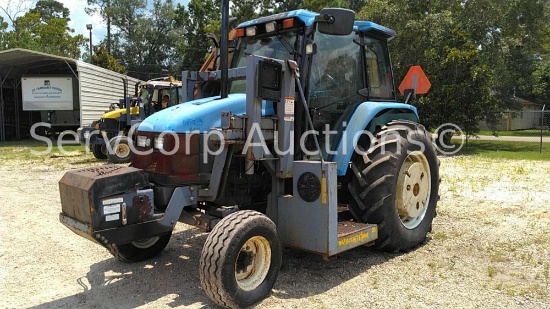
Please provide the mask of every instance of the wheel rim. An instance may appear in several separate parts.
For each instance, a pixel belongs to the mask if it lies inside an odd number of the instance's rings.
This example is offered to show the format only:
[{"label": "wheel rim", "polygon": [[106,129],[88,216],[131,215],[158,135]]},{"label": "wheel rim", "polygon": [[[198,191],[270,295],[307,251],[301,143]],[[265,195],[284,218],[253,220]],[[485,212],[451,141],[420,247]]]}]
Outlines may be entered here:
[{"label": "wheel rim", "polygon": [[132,242],[132,244],[136,247],[140,249],[146,249],[154,245],[159,239],[158,235],[154,237],[152,237]]},{"label": "wheel rim", "polygon": [[271,261],[271,248],[268,240],[261,236],[256,236],[251,238],[242,246],[235,263],[235,276],[237,283],[241,289],[248,291],[254,290],[264,282],[270,267]]},{"label": "wheel rim", "polygon": [[423,152],[415,151],[408,155],[400,169],[398,180],[396,206],[401,222],[407,229],[413,229],[420,225],[425,216],[428,207],[431,190],[431,175],[428,161]]},{"label": "wheel rim", "polygon": [[119,158],[123,158],[127,157],[130,153],[131,150],[130,149],[129,145],[123,143],[119,143],[119,144],[116,149],[116,154]]}]

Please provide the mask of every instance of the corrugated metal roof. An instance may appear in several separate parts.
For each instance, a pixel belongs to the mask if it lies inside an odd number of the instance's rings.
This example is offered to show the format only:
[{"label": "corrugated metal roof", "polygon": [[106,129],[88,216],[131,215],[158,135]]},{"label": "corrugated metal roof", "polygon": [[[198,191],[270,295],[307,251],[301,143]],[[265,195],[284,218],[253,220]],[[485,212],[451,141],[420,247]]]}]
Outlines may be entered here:
[{"label": "corrugated metal roof", "polygon": [[12,78],[20,76],[24,74],[37,74],[44,71],[53,72],[66,69],[68,64],[72,66],[74,70],[80,61],[74,59],[23,49],[17,48],[1,51],[0,52],[0,75],[3,78]]}]

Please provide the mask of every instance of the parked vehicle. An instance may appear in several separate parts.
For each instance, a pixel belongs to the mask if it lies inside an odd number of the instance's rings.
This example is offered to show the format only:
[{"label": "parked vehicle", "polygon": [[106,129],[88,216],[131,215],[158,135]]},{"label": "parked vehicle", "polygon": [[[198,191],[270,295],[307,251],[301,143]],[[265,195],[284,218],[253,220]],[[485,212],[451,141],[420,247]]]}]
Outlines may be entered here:
[{"label": "parked vehicle", "polygon": [[[182,94],[181,91],[181,81],[176,80],[170,76],[150,80],[144,83],[139,83],[135,85],[135,91],[134,96],[127,96],[127,87],[125,79],[125,98],[119,100],[118,104],[112,104],[110,110],[103,115],[99,120],[94,122],[88,126],[77,130],[81,143],[87,145],[90,149],[95,157],[99,159],[108,159],[114,163],[127,163],[132,161],[133,154],[131,137],[128,136],[132,127],[137,125],[147,117],[162,109],[170,107],[180,103]],[[168,102],[163,102],[164,97],[168,98]]]},{"label": "parked vehicle", "polygon": [[[220,72],[183,72],[184,103],[151,115],[143,121],[136,132],[135,153],[131,168],[112,165],[67,172],[60,181],[62,212],[59,219],[71,230],[103,246],[117,259],[132,262],[150,258],[160,253],[169,241],[175,224],[179,221],[210,232],[202,250],[199,266],[201,284],[206,294],[218,305],[232,308],[245,307],[260,301],[269,294],[277,278],[281,263],[282,247],[290,247],[320,254],[327,258],[360,245],[371,245],[380,250],[393,252],[410,250],[424,241],[431,228],[437,204],[439,180],[437,157],[429,134],[420,124],[416,108],[408,103],[397,103],[387,42],[396,35],[393,30],[369,21],[356,21],[354,11],[330,8],[317,13],[300,10],[260,18],[242,23],[236,29],[235,52],[228,71],[222,58]],[[218,96],[204,96],[204,92],[193,93],[196,85],[217,80],[222,87]]]}]

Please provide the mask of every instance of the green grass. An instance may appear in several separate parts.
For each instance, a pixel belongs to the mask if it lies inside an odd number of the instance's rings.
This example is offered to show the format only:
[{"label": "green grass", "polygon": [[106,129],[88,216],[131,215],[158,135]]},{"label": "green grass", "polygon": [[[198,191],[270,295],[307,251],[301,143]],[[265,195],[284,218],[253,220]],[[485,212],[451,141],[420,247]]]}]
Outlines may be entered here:
[{"label": "green grass", "polygon": [[[45,153],[48,149],[47,143],[43,141],[33,140],[23,140],[25,141],[9,142],[0,143],[0,158],[3,160],[30,160],[45,157],[55,157],[72,156],[82,154],[84,154],[86,150],[84,145],[76,144],[58,145],[56,141],[52,141],[52,148],[49,153]],[[62,153],[61,146],[67,154]],[[35,152],[41,152],[45,154],[39,154]]]},{"label": "green grass", "polygon": [[[495,131],[485,130],[481,130],[478,132],[474,134],[477,135],[486,135],[491,136],[495,135],[500,136],[508,136],[529,137],[540,137],[541,131],[542,130],[525,130],[503,131]],[[547,129],[542,131],[543,135],[543,137],[550,137],[550,130]]]},{"label": "green grass", "polygon": [[[75,144],[59,145],[54,140],[51,150],[48,152],[48,146],[45,141],[31,140],[14,142],[6,142],[0,143],[0,165],[22,164],[29,167],[35,167],[44,169],[61,170],[83,167],[93,165],[104,164],[106,161],[95,159],[91,153],[86,153],[86,149],[84,145]],[[64,151],[60,150],[62,146]]]},{"label": "green grass", "polygon": [[[517,160],[533,160],[550,161],[550,143],[543,143],[542,153],[539,152],[540,143],[532,142],[491,141],[471,139],[468,139],[467,146],[465,145],[458,154],[463,155],[478,155],[490,158],[499,158]],[[459,141],[453,140],[453,144],[459,144]]]}]

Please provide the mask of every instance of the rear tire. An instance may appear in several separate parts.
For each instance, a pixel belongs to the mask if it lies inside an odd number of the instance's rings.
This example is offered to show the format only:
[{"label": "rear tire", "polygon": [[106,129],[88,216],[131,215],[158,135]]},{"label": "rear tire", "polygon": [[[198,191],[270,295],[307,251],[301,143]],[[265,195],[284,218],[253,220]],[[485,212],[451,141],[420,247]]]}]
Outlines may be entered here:
[{"label": "rear tire", "polygon": [[361,222],[378,224],[378,238],[375,242],[375,248],[383,251],[396,252],[409,250],[423,242],[431,228],[436,209],[439,182],[438,161],[430,136],[423,126],[414,122],[402,121],[393,121],[384,126],[371,143],[369,150],[358,156],[352,166],[354,176],[348,186],[351,196],[349,207],[355,218]]},{"label": "rear tire", "polygon": [[127,163],[131,162],[133,158],[132,145],[132,141],[126,136],[117,136],[112,138],[109,142],[111,150],[108,155],[110,161],[114,163],[121,164]]},{"label": "rear tire", "polygon": [[139,262],[153,257],[161,253],[167,245],[171,237],[172,233],[171,230],[169,233],[151,237],[130,243],[126,244],[111,244],[107,246],[107,250],[116,258],[125,262]]},{"label": "rear tire", "polygon": [[107,154],[106,145],[104,144],[92,144],[91,147],[92,152],[95,158],[102,160],[106,159],[108,158]]},{"label": "rear tire", "polygon": [[238,308],[247,307],[261,301],[269,295],[278,275],[281,266],[282,252],[278,231],[274,223],[267,217],[261,213],[249,210],[243,210],[226,216],[217,224],[209,235],[203,247],[199,264],[200,279],[203,289],[212,301],[221,306],[231,308]]}]

